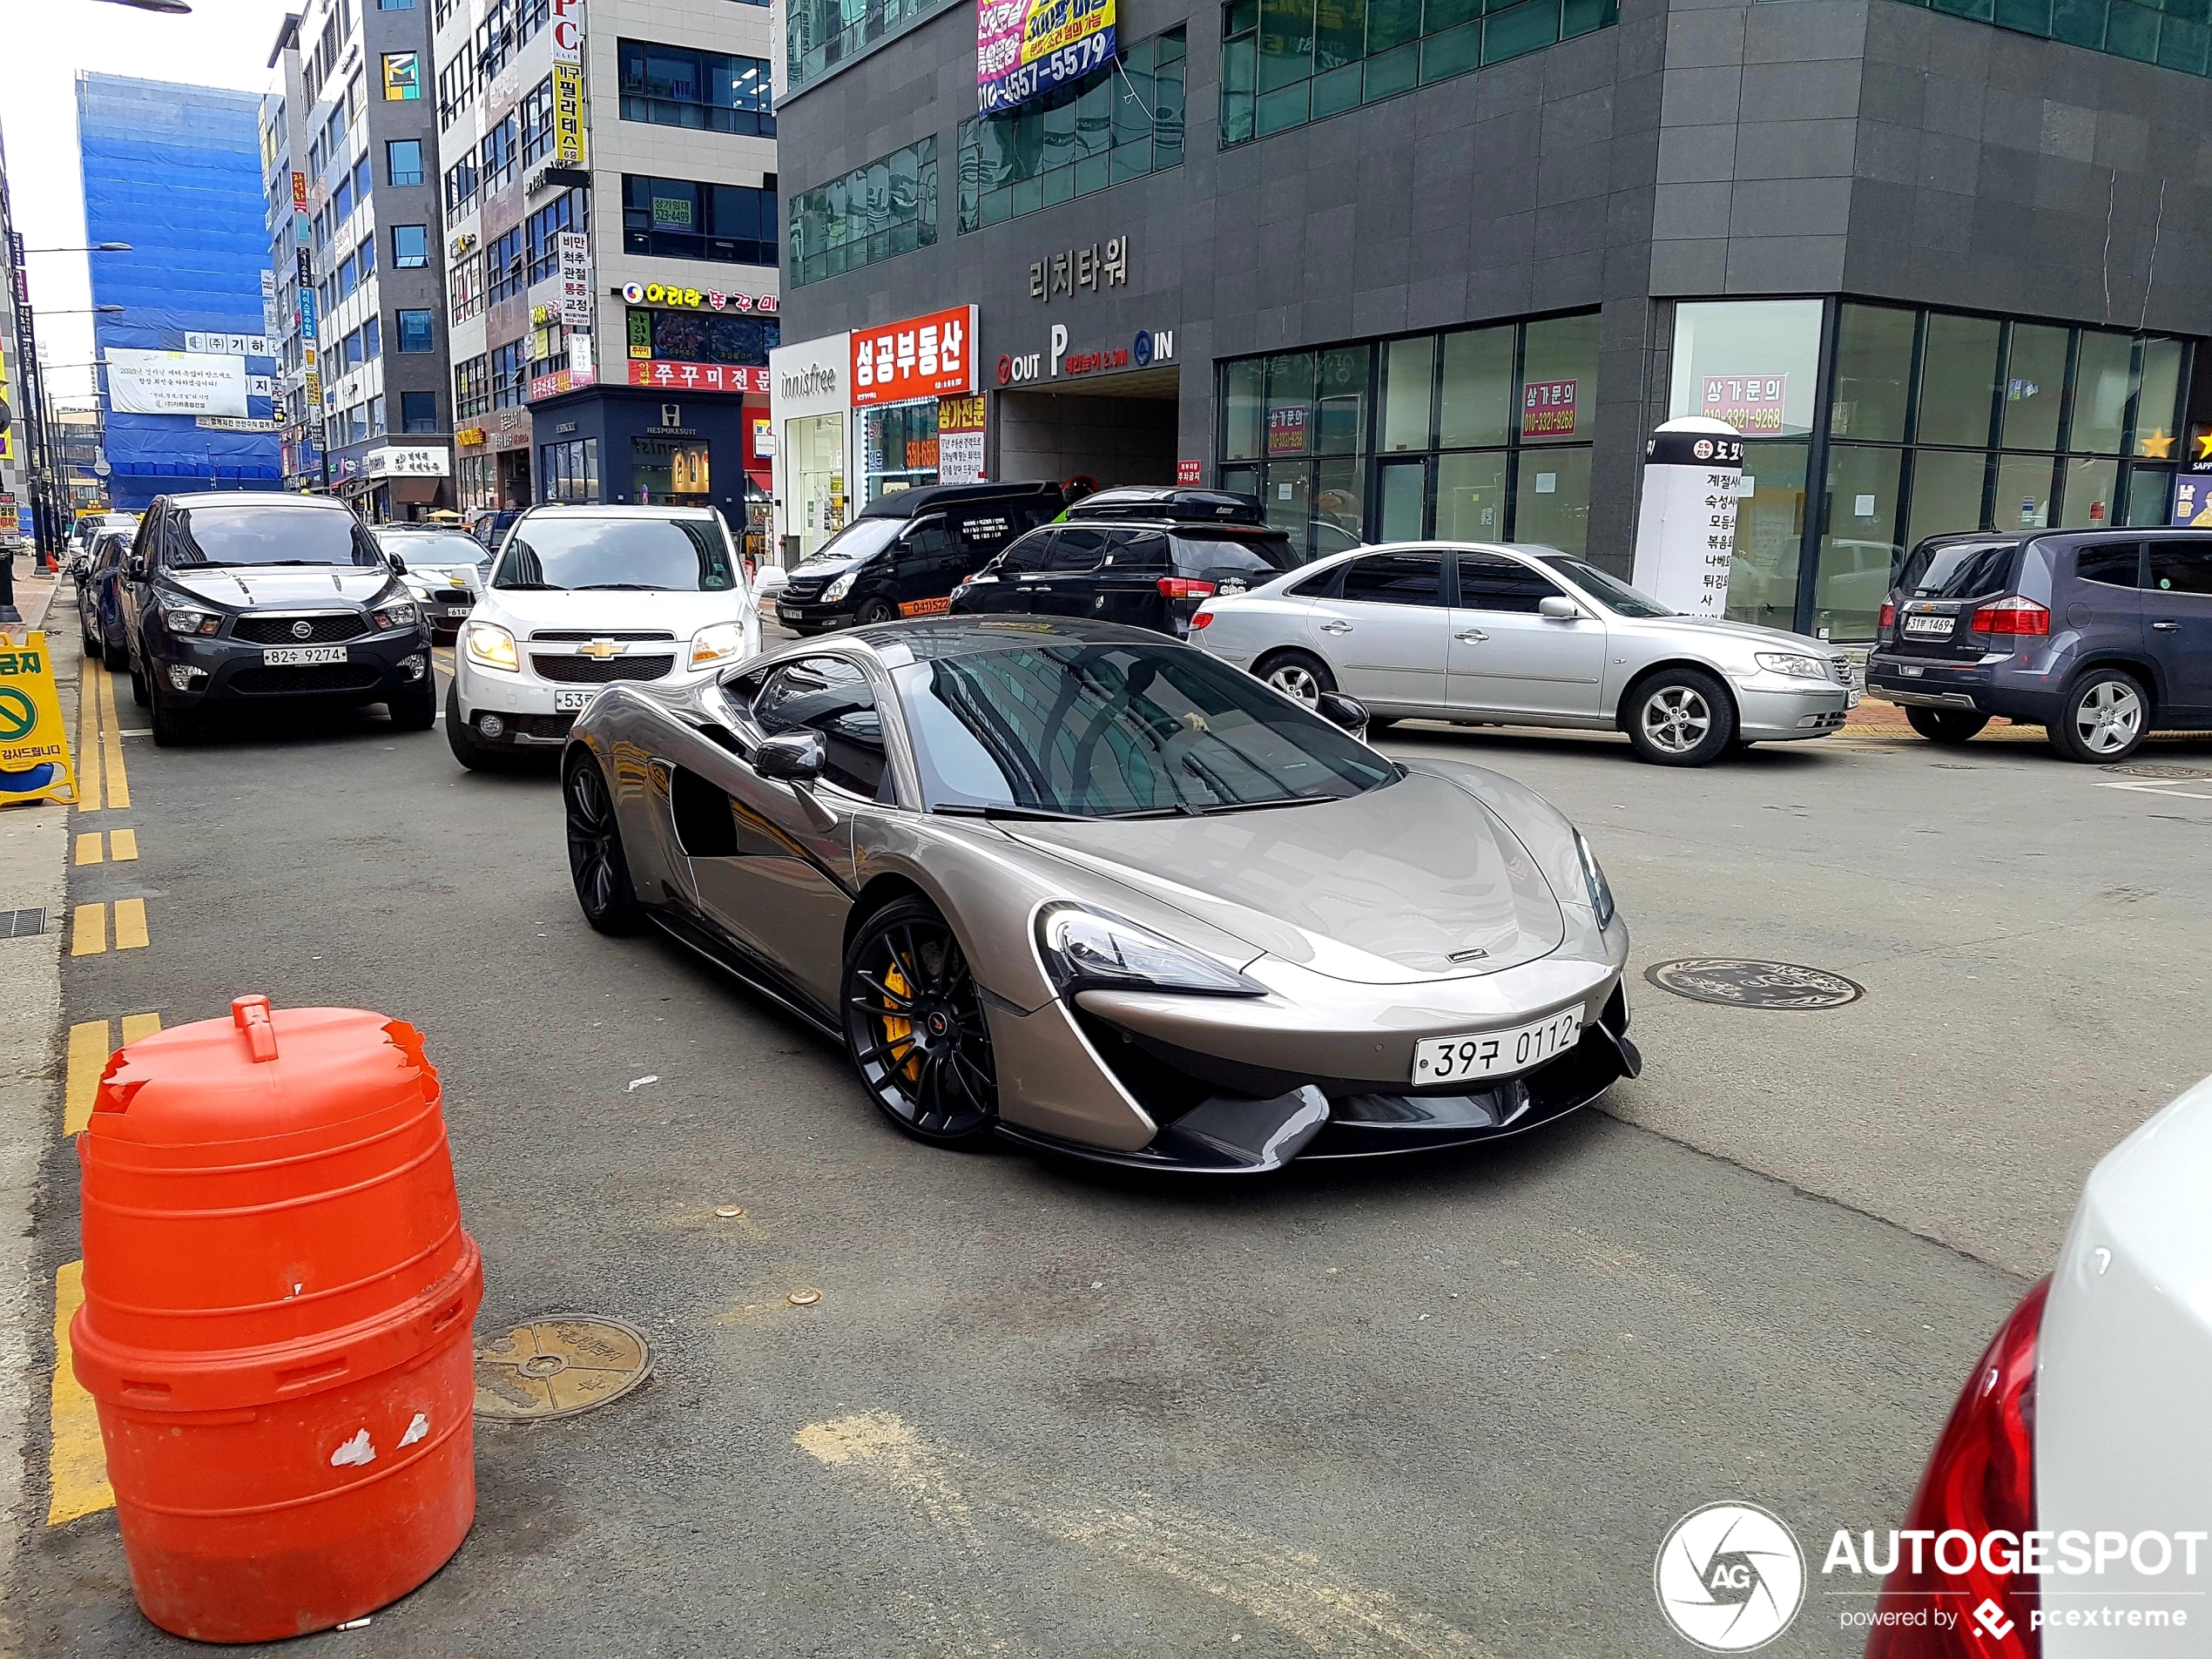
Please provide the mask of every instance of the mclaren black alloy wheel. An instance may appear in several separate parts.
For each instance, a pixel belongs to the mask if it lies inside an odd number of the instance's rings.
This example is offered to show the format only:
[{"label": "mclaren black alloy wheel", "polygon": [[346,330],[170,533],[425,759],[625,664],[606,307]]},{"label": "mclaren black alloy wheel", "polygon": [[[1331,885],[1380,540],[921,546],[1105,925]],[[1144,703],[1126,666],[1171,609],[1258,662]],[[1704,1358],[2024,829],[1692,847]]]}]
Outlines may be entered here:
[{"label": "mclaren black alloy wheel", "polygon": [[567,840],[572,876],[579,904],[589,924],[601,933],[619,935],[635,931],[643,917],[628,869],[614,803],[598,764],[587,753],[569,768],[563,787]]},{"label": "mclaren black alloy wheel", "polygon": [[925,1142],[949,1147],[973,1146],[988,1138],[996,1121],[995,1071],[984,1010],[961,948],[948,925],[928,900],[911,896],[887,906],[867,918],[847,953],[843,974],[844,1026],[847,1049],[873,1101],[900,1129]]}]

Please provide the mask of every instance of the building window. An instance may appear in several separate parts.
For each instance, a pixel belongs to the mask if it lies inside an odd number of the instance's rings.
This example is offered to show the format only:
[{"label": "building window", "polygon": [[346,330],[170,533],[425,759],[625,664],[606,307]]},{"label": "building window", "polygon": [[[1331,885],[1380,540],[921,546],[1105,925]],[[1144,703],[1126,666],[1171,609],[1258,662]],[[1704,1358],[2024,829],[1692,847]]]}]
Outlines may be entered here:
[{"label": "building window", "polygon": [[1138,176],[1179,165],[1183,158],[1186,30],[1181,26],[1130,47],[1123,60],[1078,83],[996,116],[971,118],[959,128],[960,232],[966,233]]},{"label": "building window", "polygon": [[421,90],[418,53],[412,51],[383,54],[381,60],[383,77],[383,96],[386,101],[412,101],[421,98]]},{"label": "building window", "polygon": [[392,226],[393,260],[395,269],[425,268],[428,263],[428,228],[421,225]]},{"label": "building window", "polygon": [[480,81],[488,84],[504,68],[512,52],[514,43],[509,26],[509,0],[493,0],[475,32],[476,74]]},{"label": "building window", "polygon": [[486,303],[492,304],[523,294],[527,287],[523,227],[518,226],[495,240],[486,251]]},{"label": "building window", "polygon": [[765,60],[705,51],[622,39],[617,42],[621,81],[620,118],[625,120],[735,134],[774,137],[770,64]]},{"label": "building window", "polygon": [[356,71],[348,79],[343,106],[345,126],[349,129],[359,120],[365,109],[366,97],[362,71]]},{"label": "building window", "polygon": [[323,157],[320,135],[317,134],[311,141],[308,154],[308,177],[320,178],[323,169]]},{"label": "building window", "polygon": [[552,78],[550,75],[523,99],[517,110],[520,124],[523,165],[529,166],[550,152],[553,146],[553,97]]},{"label": "building window", "polygon": [[351,175],[341,179],[334,188],[330,203],[330,211],[334,230],[352,214],[354,205],[353,184]]},{"label": "building window", "polygon": [[790,211],[790,276],[792,286],[799,286],[935,243],[937,179],[935,140],[932,136],[792,199]]},{"label": "building window", "polygon": [[773,187],[757,188],[624,174],[624,248],[629,253],[772,266],[778,263],[776,193]]},{"label": "building window", "polygon": [[435,350],[433,314],[428,309],[400,309],[395,314],[397,352],[402,354],[427,354]]},{"label": "building window", "polygon": [[421,141],[415,139],[387,141],[387,182],[393,186],[419,186],[424,183]]},{"label": "building window", "polygon": [[464,509],[490,508],[499,505],[495,456],[488,455],[462,455],[456,460],[455,470],[456,493],[459,503]]},{"label": "building window", "polygon": [[444,174],[444,195],[447,223],[451,225],[473,210],[477,190],[477,175],[474,157],[464,157]]},{"label": "building window", "polygon": [[401,393],[402,430],[408,434],[422,434],[437,433],[440,429],[436,409],[436,394],[431,391],[408,391]]},{"label": "building window", "polygon": [[954,0],[791,0],[786,11],[787,90],[795,91],[817,79],[844,61],[888,36],[946,9]]},{"label": "building window", "polygon": [[572,189],[529,218],[524,226],[528,282],[532,284],[552,278],[558,271],[558,233],[563,230],[589,228],[581,219],[585,200],[583,191]]},{"label": "building window", "polygon": [[515,408],[523,403],[527,375],[527,338],[495,348],[489,354],[489,374],[492,408]]},{"label": "building window", "polygon": [[381,10],[397,10],[415,9],[415,0],[377,0],[377,8]]},{"label": "building window", "polygon": [[342,369],[348,372],[361,366],[364,361],[361,332],[357,329],[347,334],[341,344],[341,352]]},{"label": "building window", "polygon": [[336,290],[335,298],[341,300],[351,295],[358,287],[358,275],[354,255],[348,254],[339,262],[335,278]]},{"label": "building window", "polygon": [[469,320],[481,314],[484,305],[486,257],[481,250],[453,260],[449,266],[449,306],[451,320],[457,324]]},{"label": "building window", "polygon": [[1534,51],[1618,22],[1618,0],[1525,0],[1487,8],[1476,0],[1433,0],[1425,7],[1399,0],[1229,0],[1222,6],[1221,143],[1226,148]]},{"label": "building window", "polygon": [[455,416],[457,421],[481,415],[491,408],[489,357],[481,354],[455,366],[454,370]]},{"label": "building window", "polygon": [[631,307],[627,314],[628,355],[632,359],[765,367],[769,353],[780,343],[779,320],[722,313]]},{"label": "building window", "polygon": [[367,206],[371,198],[374,179],[369,156],[365,153],[357,160],[353,172],[354,192],[357,206]]},{"label": "building window", "polygon": [[381,356],[381,327],[379,317],[372,315],[364,323],[361,330],[364,361],[374,361]]},{"label": "building window", "polygon": [[360,279],[364,283],[375,273],[376,242],[373,233],[363,239],[357,248],[356,258]]},{"label": "building window", "polygon": [[1317,556],[1366,542],[1446,540],[1539,542],[1573,553],[1586,551],[1597,362],[1598,314],[1230,361],[1220,372],[1220,484],[1264,498],[1270,522],[1285,530],[1298,550]]},{"label": "building window", "polygon": [[550,14],[550,0],[516,0],[515,10],[516,43],[518,47],[530,39],[548,21]]},{"label": "building window", "polygon": [[474,92],[476,83],[474,69],[475,59],[470,45],[463,44],[438,74],[438,110],[441,130],[453,124],[466,108]]},{"label": "building window", "polygon": [[512,112],[488,131],[481,142],[480,188],[487,197],[509,184],[514,178],[518,151],[519,120],[516,113]]},{"label": "building window", "polygon": [[540,499],[547,502],[583,504],[599,502],[598,439],[587,438],[540,446],[538,464]]},{"label": "building window", "polygon": [[387,428],[385,411],[385,399],[381,395],[368,398],[366,407],[368,428],[368,436],[386,435]]},{"label": "building window", "polygon": [[[2201,10],[2177,6],[2169,10],[2119,0],[1997,0],[1978,3],[1936,8],[1993,25],[2147,64],[2155,64],[2199,76],[2212,74],[2208,49],[2212,47],[2212,33]],[[1906,3],[1926,6],[1928,0],[1905,0]]]}]

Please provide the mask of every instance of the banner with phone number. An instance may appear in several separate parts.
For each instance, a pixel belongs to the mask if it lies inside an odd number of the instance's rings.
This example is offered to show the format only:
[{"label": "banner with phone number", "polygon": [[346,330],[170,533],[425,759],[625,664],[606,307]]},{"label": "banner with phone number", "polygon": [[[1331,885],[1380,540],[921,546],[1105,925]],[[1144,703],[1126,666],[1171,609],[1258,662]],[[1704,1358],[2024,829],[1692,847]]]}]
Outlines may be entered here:
[{"label": "banner with phone number", "polygon": [[978,0],[977,64],[980,112],[988,114],[1013,108],[1036,96],[1077,79],[1111,62],[1116,50],[1115,0]]}]

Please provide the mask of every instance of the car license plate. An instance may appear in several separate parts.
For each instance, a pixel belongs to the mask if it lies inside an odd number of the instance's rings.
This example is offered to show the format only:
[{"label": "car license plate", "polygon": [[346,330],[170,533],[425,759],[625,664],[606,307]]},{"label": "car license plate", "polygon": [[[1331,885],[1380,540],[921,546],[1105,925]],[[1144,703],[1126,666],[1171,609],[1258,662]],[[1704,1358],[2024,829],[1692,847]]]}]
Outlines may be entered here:
[{"label": "car license plate", "polygon": [[948,614],[949,596],[903,602],[899,606],[900,615],[906,617],[942,615]]},{"label": "car license plate", "polygon": [[1416,1086],[1515,1074],[1546,1062],[1572,1048],[1580,1040],[1581,1008],[1576,1006],[1541,1021],[1501,1032],[1471,1034],[1418,1041],[1411,1080]]},{"label": "car license plate", "polygon": [[554,708],[556,712],[580,711],[587,706],[600,688],[556,689],[554,693]]},{"label": "car license plate", "polygon": [[777,613],[779,620],[788,623],[797,620],[798,612],[795,608],[787,604],[778,604]]},{"label": "car license plate", "polygon": [[1847,691],[1846,704],[1846,710],[1857,707],[1861,700],[1862,693],[1858,689],[1853,688]]},{"label": "car license plate", "polygon": [[348,660],[348,648],[343,645],[266,647],[260,658],[265,666],[343,664]]},{"label": "car license plate", "polygon": [[452,619],[465,617],[469,614],[472,608],[469,604],[455,604],[443,606],[443,614],[446,618]]},{"label": "car license plate", "polygon": [[1929,637],[1946,637],[1951,636],[1956,619],[1950,616],[1931,615],[1909,615],[1904,620],[1903,631],[1906,636]]}]

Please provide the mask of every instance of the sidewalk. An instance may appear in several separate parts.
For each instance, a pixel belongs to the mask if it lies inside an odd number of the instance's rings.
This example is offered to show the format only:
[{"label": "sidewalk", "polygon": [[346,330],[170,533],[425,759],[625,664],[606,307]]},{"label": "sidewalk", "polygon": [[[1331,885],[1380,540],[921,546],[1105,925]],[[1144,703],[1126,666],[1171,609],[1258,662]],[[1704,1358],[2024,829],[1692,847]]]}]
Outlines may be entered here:
[{"label": "sidewalk", "polygon": [[13,583],[16,609],[25,620],[23,624],[0,624],[9,633],[19,635],[28,630],[44,627],[56,591],[62,579],[59,576],[37,572],[26,574],[23,568],[25,562],[19,555],[18,569]]}]

